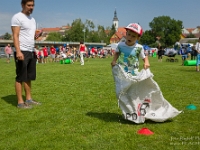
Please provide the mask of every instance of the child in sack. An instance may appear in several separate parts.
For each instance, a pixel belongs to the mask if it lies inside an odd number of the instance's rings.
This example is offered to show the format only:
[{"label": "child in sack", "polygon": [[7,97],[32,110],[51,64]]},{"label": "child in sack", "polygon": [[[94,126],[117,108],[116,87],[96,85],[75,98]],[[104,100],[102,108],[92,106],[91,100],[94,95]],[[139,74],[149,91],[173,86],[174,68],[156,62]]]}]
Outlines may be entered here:
[{"label": "child in sack", "polygon": [[[117,47],[112,61],[111,64],[112,67],[116,65],[116,63],[120,64],[124,69],[124,71],[133,74],[131,75],[136,75],[138,74],[139,66],[139,57],[143,59],[144,63],[143,67],[146,69],[150,67],[149,61],[147,56],[145,56],[143,46],[137,43],[142,35],[143,31],[141,26],[139,24],[135,23],[130,23],[126,28],[125,26],[126,32],[126,41],[124,42],[120,42]],[[117,61],[118,59],[118,63]]]}]

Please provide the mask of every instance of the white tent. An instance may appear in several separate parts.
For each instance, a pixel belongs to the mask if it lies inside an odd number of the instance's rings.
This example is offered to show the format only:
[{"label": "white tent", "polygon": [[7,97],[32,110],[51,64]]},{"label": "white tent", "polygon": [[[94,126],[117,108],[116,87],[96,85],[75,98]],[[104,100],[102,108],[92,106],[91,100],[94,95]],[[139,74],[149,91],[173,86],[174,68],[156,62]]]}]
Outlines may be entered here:
[{"label": "white tent", "polygon": [[118,44],[119,43],[113,43],[106,46],[109,47],[113,49],[116,49]]}]

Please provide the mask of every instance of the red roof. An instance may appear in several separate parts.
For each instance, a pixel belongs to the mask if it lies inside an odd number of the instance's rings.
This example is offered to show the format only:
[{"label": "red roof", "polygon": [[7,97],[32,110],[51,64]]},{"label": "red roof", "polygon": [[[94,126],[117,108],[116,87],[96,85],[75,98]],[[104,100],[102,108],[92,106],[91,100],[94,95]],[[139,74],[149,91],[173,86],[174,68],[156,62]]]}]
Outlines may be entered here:
[{"label": "red roof", "polygon": [[126,34],[126,29],[123,27],[119,27],[116,33],[111,37],[110,42],[110,43],[114,43],[112,42],[116,43],[120,41]]},{"label": "red roof", "polygon": [[190,33],[192,33],[193,30],[195,30],[195,28],[187,28],[186,30]]},{"label": "red roof", "polygon": [[61,28],[59,27],[55,27],[57,28],[42,28],[43,32],[56,32],[57,30],[57,32],[61,30]]}]

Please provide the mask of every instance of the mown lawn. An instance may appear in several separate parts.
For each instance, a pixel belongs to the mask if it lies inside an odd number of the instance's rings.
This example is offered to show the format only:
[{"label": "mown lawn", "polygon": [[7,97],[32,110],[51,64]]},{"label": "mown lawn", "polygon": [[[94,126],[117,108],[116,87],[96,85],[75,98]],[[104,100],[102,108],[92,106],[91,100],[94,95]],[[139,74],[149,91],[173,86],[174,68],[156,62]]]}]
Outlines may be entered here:
[{"label": "mown lawn", "polygon": [[[37,80],[33,82],[32,87],[33,98],[43,103],[41,105],[29,110],[21,110],[16,108],[17,102],[14,86],[15,70],[14,60],[10,64],[6,64],[4,59],[0,58],[0,149],[13,150],[101,150],[162,150],[198,150],[200,146],[200,128],[199,124],[200,118],[199,109],[200,73],[195,71],[195,66],[181,66],[181,59],[178,55],[179,62],[166,62],[164,58],[162,63],[157,61],[157,58],[150,58],[151,70],[154,75],[154,79],[160,87],[165,98],[175,107],[179,110],[183,110],[183,112],[172,120],[162,123],[156,123],[151,121],[147,121],[143,124],[135,124],[131,122],[123,120],[121,116],[121,111],[118,107],[117,100],[115,94],[115,87],[110,65],[111,58],[103,59],[86,59],[85,65],[81,66],[79,62],[72,64],[49,63],[45,64],[37,64]],[[150,136],[137,135],[137,131],[144,127],[149,129],[155,133]],[[191,103],[197,106],[197,110],[187,110],[185,107]]]}]

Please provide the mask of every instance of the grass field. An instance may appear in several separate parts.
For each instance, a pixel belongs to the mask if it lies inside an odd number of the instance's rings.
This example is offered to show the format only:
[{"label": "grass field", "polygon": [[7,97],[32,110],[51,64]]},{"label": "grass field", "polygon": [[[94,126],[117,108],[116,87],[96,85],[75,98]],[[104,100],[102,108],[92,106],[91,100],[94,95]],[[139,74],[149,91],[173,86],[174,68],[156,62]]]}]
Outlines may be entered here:
[{"label": "grass field", "polygon": [[[131,122],[123,120],[121,116],[121,111],[118,107],[117,100],[115,94],[115,87],[110,65],[111,58],[103,59],[87,59],[83,67],[78,61],[73,64],[61,64],[57,63],[37,64],[37,80],[32,83],[32,92],[33,98],[42,103],[42,105],[29,110],[16,109],[17,101],[14,88],[15,68],[13,59],[10,64],[5,63],[5,59],[0,58],[0,149],[5,150],[198,150],[200,146],[200,127],[199,123],[200,119],[199,109],[200,73],[195,71],[195,66],[181,66],[181,60],[178,55],[179,62],[166,62],[164,58],[162,63],[157,61],[157,58],[150,58],[151,70],[154,75],[154,80],[158,83],[165,98],[175,107],[179,110],[183,110],[183,112],[172,120],[162,123],[156,123],[151,121],[147,121],[143,124],[135,124]],[[150,136],[137,135],[137,131],[144,127],[149,129],[155,133]],[[191,103],[197,106],[197,110],[187,110],[185,107]]]}]

